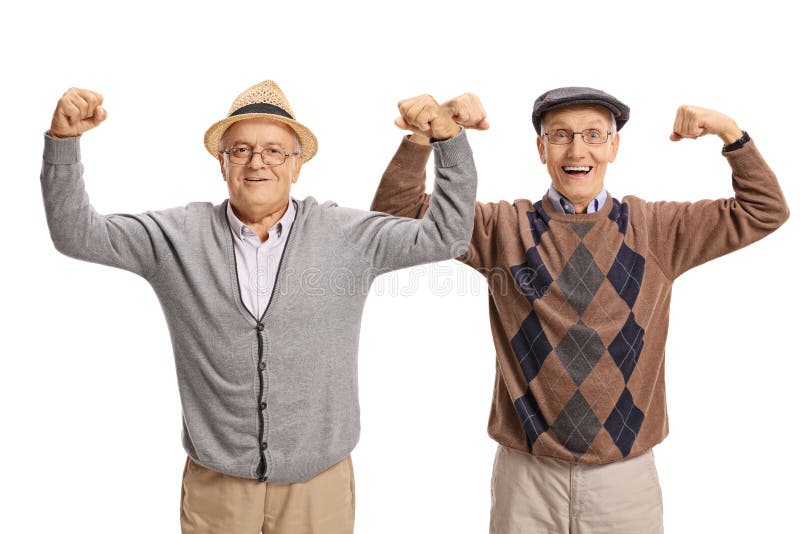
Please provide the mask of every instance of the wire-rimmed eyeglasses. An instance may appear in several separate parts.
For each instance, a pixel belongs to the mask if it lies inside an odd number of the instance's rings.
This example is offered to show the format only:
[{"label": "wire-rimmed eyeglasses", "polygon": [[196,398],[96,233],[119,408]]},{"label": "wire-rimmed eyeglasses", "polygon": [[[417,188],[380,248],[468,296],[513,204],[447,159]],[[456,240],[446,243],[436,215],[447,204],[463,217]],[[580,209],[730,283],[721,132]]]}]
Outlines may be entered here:
[{"label": "wire-rimmed eyeglasses", "polygon": [[227,154],[231,163],[238,165],[248,165],[251,161],[254,155],[259,154],[264,164],[268,166],[278,166],[283,164],[287,158],[299,155],[301,152],[286,153],[279,149],[274,147],[266,148],[259,152],[254,151],[252,147],[246,146],[236,146],[222,151]]},{"label": "wire-rimmed eyeglasses", "polygon": [[563,145],[572,143],[575,135],[580,135],[585,143],[590,144],[603,144],[607,142],[611,132],[593,128],[577,132],[565,129],[558,129],[545,132],[545,136],[551,144]]}]

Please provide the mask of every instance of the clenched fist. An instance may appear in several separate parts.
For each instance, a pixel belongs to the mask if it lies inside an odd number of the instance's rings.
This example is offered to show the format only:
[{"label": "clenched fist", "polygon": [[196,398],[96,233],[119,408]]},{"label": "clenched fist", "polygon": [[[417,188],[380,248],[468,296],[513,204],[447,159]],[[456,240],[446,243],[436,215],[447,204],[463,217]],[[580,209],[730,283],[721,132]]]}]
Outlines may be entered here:
[{"label": "clenched fist", "polygon": [[99,125],[107,116],[106,110],[102,107],[103,97],[99,93],[85,89],[71,88],[59,100],[54,112],[49,133],[53,137],[65,138],[77,136]]},{"label": "clenched fist", "polygon": [[421,95],[416,97],[400,101],[398,106],[401,116],[394,120],[398,127],[429,138],[441,140],[452,138],[460,133],[460,128],[447,111],[442,108],[430,95]]},{"label": "clenched fist", "polygon": [[733,119],[719,112],[712,110],[695,106],[683,105],[678,108],[673,128],[673,132],[670,136],[671,141],[678,141],[684,138],[694,139],[707,134],[718,135],[726,145],[734,142],[740,138],[743,134]]},{"label": "clenched fist", "polygon": [[442,107],[450,114],[454,121],[465,128],[470,128],[480,130],[486,130],[490,127],[486,117],[486,113],[479,98],[473,93],[469,92],[442,103]]}]

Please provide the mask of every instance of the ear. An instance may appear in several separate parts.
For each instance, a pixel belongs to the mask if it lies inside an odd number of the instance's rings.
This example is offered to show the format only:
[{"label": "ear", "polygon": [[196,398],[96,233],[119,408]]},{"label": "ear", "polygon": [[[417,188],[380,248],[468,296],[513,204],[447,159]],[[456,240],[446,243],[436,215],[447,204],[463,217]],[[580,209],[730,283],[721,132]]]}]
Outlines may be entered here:
[{"label": "ear", "polygon": [[222,152],[218,153],[218,160],[220,164],[220,167],[221,173],[223,177],[223,181],[227,181],[226,176],[224,158],[223,154],[221,153]]},{"label": "ear", "polygon": [[539,154],[541,162],[541,163],[546,164],[545,148],[543,138],[543,136],[539,135],[536,139],[537,147]]},{"label": "ear", "polygon": [[294,164],[295,166],[292,181],[293,184],[296,183],[299,177],[300,171],[304,161],[301,157],[295,157],[297,158],[293,158],[295,162]]},{"label": "ear", "polygon": [[619,133],[615,133],[611,141],[611,152],[610,156],[608,160],[609,162],[613,162],[616,157],[619,145]]}]

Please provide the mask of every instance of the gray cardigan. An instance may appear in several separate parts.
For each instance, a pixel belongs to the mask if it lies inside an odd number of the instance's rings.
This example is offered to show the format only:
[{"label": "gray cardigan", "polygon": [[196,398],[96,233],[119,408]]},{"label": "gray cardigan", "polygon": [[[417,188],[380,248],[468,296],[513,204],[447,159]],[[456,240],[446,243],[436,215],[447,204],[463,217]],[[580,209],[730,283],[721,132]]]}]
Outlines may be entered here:
[{"label": "gray cardigan", "polygon": [[381,273],[418,264],[451,258],[466,252],[472,233],[477,176],[465,132],[456,137],[434,144],[436,180],[429,211],[421,221],[340,207],[330,202],[320,204],[312,197],[297,202],[297,215],[288,238],[269,305],[263,317],[255,318],[241,303],[231,231],[226,216],[226,204],[194,203],[182,207],[136,215],[100,215],[92,208],[84,187],[78,137],[59,140],[46,136],[41,182],[48,225],[56,249],[70,257],[129,270],[147,279],[162,305],[171,337],[183,414],[183,445],[188,455],[204,466],[227,474],[273,482],[296,482],[310,479],[352,452],[360,433],[357,387],[357,353],[362,310],[372,281]]}]

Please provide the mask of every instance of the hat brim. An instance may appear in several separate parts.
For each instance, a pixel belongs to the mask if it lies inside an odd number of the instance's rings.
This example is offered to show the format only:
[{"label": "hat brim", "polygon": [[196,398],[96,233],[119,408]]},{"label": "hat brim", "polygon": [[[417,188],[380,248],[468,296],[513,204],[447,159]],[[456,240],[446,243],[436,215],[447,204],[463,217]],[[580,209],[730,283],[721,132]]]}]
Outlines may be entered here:
[{"label": "hat brim", "polygon": [[295,120],[276,115],[264,113],[248,113],[229,117],[215,123],[207,130],[204,136],[204,143],[207,150],[213,157],[218,158],[220,151],[220,142],[226,130],[234,123],[244,120],[256,118],[264,118],[285,124],[293,130],[298,136],[302,151],[301,158],[305,162],[309,161],[316,153],[318,145],[317,139],[309,129]]},{"label": "hat brim", "polygon": [[538,135],[541,135],[541,123],[544,116],[547,112],[566,107],[585,105],[603,107],[610,111],[615,121],[617,131],[621,130],[628,120],[629,116],[629,112],[624,104],[619,105],[615,102],[605,99],[599,98],[595,95],[576,95],[556,102],[544,105],[532,116],[535,129]]}]

